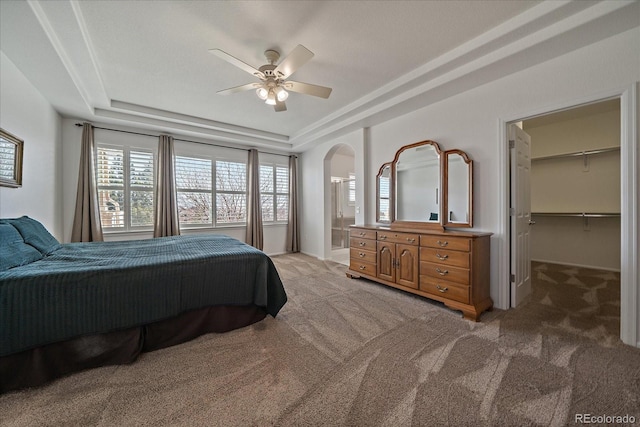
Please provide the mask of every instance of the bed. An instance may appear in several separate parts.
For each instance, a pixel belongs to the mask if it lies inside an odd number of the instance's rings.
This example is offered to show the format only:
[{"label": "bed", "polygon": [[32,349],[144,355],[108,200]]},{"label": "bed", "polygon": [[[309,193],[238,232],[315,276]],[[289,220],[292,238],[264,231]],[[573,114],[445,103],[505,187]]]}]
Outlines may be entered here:
[{"label": "bed", "polygon": [[268,314],[275,317],[286,302],[287,296],[277,271],[270,258],[261,251],[228,236],[218,235],[177,236],[133,241],[60,244],[38,221],[28,217],[0,220],[0,392],[38,385],[75,371],[104,365],[131,363],[142,353],[187,341],[208,332],[224,332],[260,321]]}]

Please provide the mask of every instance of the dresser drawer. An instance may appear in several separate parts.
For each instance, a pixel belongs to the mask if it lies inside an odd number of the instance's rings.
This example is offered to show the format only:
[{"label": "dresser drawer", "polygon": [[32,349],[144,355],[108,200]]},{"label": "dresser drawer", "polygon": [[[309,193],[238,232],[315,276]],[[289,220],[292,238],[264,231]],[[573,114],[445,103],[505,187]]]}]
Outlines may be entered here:
[{"label": "dresser drawer", "polygon": [[454,282],[436,279],[429,276],[420,275],[420,290],[428,293],[434,295],[467,304],[469,303],[469,296],[470,290],[469,286],[454,283]]},{"label": "dresser drawer", "polygon": [[360,273],[365,274],[372,276],[376,276],[376,265],[371,263],[365,262],[351,258],[350,263],[350,270]]},{"label": "dresser drawer", "polygon": [[420,246],[426,247],[439,248],[460,251],[470,251],[471,247],[471,239],[463,237],[457,237],[442,235],[422,235],[420,238]]},{"label": "dresser drawer", "polygon": [[350,228],[350,237],[353,238],[357,238],[370,239],[375,240],[376,238],[376,232],[377,231],[368,229],[360,228],[352,228],[354,227]]},{"label": "dresser drawer", "polygon": [[424,261],[420,263],[420,274],[432,277],[431,278],[451,281],[468,286],[470,282],[470,270],[449,265],[432,263]]},{"label": "dresser drawer", "polygon": [[374,264],[376,263],[376,252],[364,250],[357,248],[350,248],[350,256],[351,260],[359,262],[366,262]]},{"label": "dresser drawer", "polygon": [[454,266],[468,269],[470,265],[470,252],[465,252],[432,248],[422,247],[420,249],[420,260],[423,262],[430,262],[446,266]]},{"label": "dresser drawer", "polygon": [[375,252],[376,250],[376,240],[372,240],[352,237],[351,239],[350,237],[350,246],[351,248],[362,249],[371,251]]},{"label": "dresser drawer", "polygon": [[407,244],[412,245],[419,245],[419,241],[420,235],[418,234],[400,232],[388,231],[378,231],[377,236],[378,241]]}]

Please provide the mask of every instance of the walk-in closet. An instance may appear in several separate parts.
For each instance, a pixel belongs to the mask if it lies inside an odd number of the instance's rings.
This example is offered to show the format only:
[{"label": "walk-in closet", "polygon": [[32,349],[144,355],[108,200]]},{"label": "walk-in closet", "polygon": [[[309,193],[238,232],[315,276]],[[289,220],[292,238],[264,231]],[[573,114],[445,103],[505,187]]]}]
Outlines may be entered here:
[{"label": "walk-in closet", "polygon": [[594,324],[594,339],[616,339],[619,333],[621,240],[620,217],[620,104],[618,98],[524,121],[521,128],[531,137],[531,246],[533,297],[549,304],[563,306],[567,311],[569,322],[588,321]]}]

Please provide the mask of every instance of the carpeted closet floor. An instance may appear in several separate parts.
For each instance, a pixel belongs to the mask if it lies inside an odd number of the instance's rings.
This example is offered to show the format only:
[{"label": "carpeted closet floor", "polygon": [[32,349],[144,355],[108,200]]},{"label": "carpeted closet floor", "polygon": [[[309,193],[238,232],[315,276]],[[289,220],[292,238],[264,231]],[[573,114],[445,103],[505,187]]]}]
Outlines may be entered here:
[{"label": "carpeted closet floor", "polygon": [[210,334],[181,345],[145,354],[133,365],[100,368],[76,374],[39,388],[0,395],[0,426],[122,426],[137,425],[160,426],[479,426],[572,425],[578,416],[632,416],[640,424],[640,350],[619,342],[620,276],[615,273],[534,263],[534,292],[526,303],[514,310],[483,313],[480,324],[468,321],[442,305],[364,280],[347,279],[345,266],[298,254],[273,257],[290,299],[276,319],[270,317],[252,326],[224,334]]}]

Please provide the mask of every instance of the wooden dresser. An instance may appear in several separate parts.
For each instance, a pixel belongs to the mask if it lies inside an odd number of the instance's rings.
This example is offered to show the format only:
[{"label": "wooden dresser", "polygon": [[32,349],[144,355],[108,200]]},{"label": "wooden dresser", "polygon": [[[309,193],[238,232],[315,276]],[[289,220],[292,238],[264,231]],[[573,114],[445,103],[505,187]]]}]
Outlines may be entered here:
[{"label": "wooden dresser", "polygon": [[347,276],[353,278],[364,278],[442,302],[450,308],[462,311],[464,317],[477,322],[482,312],[491,309],[493,305],[490,295],[490,233],[485,233],[415,229],[397,229],[388,227],[363,225],[351,227],[350,237],[350,266]]}]

